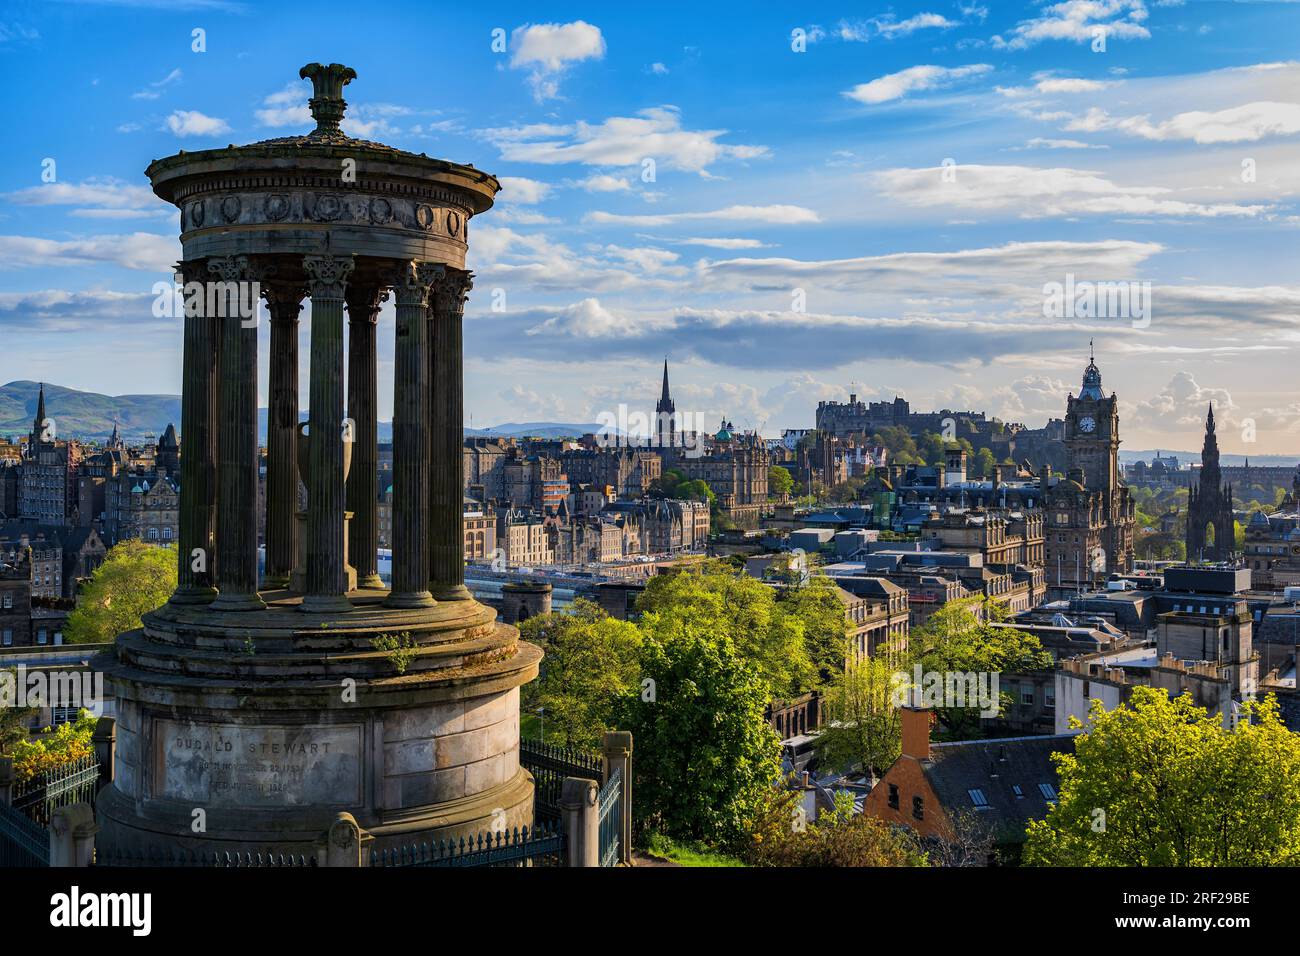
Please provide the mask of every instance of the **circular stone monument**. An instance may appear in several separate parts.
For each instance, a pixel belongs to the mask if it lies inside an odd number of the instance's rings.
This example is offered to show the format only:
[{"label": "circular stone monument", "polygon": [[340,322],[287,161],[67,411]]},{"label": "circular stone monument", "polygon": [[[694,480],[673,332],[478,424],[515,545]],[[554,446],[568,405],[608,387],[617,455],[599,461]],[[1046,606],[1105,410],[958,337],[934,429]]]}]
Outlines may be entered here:
[{"label": "circular stone monument", "polygon": [[[532,823],[533,781],[520,766],[518,688],[536,675],[541,654],[464,588],[461,320],[472,276],[464,270],[469,220],[490,207],[500,184],[485,172],[345,136],[343,88],[356,74],[342,65],[310,64],[300,74],[315,86],[310,105],[318,126],[311,134],[167,157],[146,170],[156,193],[182,211],[184,338],[179,586],[171,599],[96,661],[114,689],[118,718],[113,784],[98,796],[102,844],[120,851],[311,851],[341,810],[374,836],[374,849]],[[376,316],[390,295],[396,308],[391,589],[377,575]],[[264,298],[270,315],[265,568],[259,580],[257,328],[244,303]],[[305,437],[298,441],[298,325],[304,300],[310,300],[310,408]],[[300,470],[308,493],[303,521],[299,499]]]}]

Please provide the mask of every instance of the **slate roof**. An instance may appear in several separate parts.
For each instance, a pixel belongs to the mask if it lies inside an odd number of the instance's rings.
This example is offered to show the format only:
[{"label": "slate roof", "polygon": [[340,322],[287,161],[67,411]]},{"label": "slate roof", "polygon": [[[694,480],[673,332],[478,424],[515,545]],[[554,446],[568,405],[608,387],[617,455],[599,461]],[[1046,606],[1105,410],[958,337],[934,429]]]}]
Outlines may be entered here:
[{"label": "slate roof", "polygon": [[[1051,754],[1057,752],[1073,752],[1075,735],[1060,735],[993,739],[932,744],[929,759],[919,763],[941,804],[947,813],[972,813],[988,822],[1000,842],[1023,842],[1027,821],[1046,817],[1050,801],[1040,788],[1040,784],[1048,785],[1053,796],[1059,790],[1058,778]],[[980,810],[969,792],[973,790],[980,790],[989,806]]]}]

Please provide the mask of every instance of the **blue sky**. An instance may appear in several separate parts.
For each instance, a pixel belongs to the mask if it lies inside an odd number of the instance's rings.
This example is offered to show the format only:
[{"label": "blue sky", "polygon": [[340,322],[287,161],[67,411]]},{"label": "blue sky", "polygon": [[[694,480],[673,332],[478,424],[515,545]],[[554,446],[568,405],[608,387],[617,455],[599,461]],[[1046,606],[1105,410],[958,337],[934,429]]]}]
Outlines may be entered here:
[{"label": "blue sky", "polygon": [[[1297,191],[1300,187],[1300,5],[1282,2],[1071,0],[1062,3],[774,4],[545,4],[136,2],[9,3],[0,19],[0,78],[7,89],[0,182],[0,381],[31,377],[113,394],[180,391],[180,328],[150,315],[151,290],[179,255],[176,212],[153,199],[142,171],[154,157],[306,131],[309,87],[296,70],[313,59],[352,65],[347,131],[479,167],[503,178],[498,205],[471,224],[470,266],[479,275],[466,317],[466,408],[476,426],[524,420],[592,421],[622,404],[649,411],[667,353],[679,410],[768,432],[810,426],[817,400],[903,393],[918,407],[978,408],[1035,426],[1063,410],[1094,337],[1105,386],[1119,393],[1127,447],[1196,447],[1206,401],[1217,402],[1225,451],[1300,453],[1300,405],[1294,389],[1300,303]],[[1044,286],[1067,279],[1150,283],[1150,322],[1044,315]],[[391,310],[381,315],[381,395],[391,380]],[[505,293],[506,311],[488,311],[493,289]],[[42,181],[45,160],[55,160],[55,182]]]}]

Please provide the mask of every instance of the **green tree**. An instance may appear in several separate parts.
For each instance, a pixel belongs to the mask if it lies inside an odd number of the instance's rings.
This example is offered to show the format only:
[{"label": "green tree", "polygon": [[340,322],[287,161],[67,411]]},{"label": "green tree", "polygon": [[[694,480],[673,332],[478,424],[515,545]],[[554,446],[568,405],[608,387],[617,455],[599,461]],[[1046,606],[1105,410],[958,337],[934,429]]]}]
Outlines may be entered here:
[{"label": "green tree", "polygon": [[833,677],[825,692],[826,722],[814,745],[821,765],[840,772],[858,768],[873,774],[887,769],[899,755],[901,743],[901,719],[894,700],[895,679],[893,669],[881,658],[861,657],[850,662]]},{"label": "green tree", "polygon": [[970,470],[973,477],[991,480],[997,466],[997,461],[991,450],[987,448],[981,448],[975,455],[973,460],[970,464]]},{"label": "green tree", "polygon": [[1055,755],[1060,780],[1059,799],[1044,820],[1030,822],[1024,856],[1026,864],[1058,866],[1242,866],[1300,864],[1300,739],[1282,724],[1275,697],[1245,705],[1247,716],[1232,730],[1224,729],[1221,717],[1195,705],[1187,694],[1173,700],[1161,689],[1136,686],[1128,704],[1108,712],[1094,699],[1090,713],[1091,726],[1075,739],[1074,753]]},{"label": "green tree", "polygon": [[805,642],[805,623],[784,611],[777,601],[773,589],[732,566],[721,562],[708,562],[674,574],[659,575],[651,579],[636,605],[643,615],[654,614],[659,627],[675,632],[699,629],[725,639],[737,652],[753,665],[767,690],[768,700],[788,697],[814,685],[815,670]]},{"label": "green tree", "polygon": [[836,794],[834,809],[822,811],[815,822],[806,820],[799,799],[800,791],[771,788],[765,796],[760,816],[755,822],[745,858],[750,865],[765,867],[870,867],[925,866],[927,858],[909,831],[892,827],[871,815],[855,813],[852,798],[846,794]]},{"label": "green tree", "polygon": [[[951,672],[1002,673],[1021,673],[1051,669],[1053,659],[1034,635],[1008,627],[994,627],[1007,616],[1001,606],[988,599],[971,598],[946,604],[931,616],[924,626],[911,632],[909,646],[913,662],[920,664],[923,671],[944,674]],[[979,707],[938,708],[937,714],[950,736],[961,738],[977,735],[979,730]]]},{"label": "green tree", "polygon": [[806,652],[816,673],[816,681],[820,683],[826,681],[843,668],[848,650],[848,622],[844,603],[840,599],[838,586],[824,574],[806,574],[800,570],[788,570],[784,572],[789,585],[779,597],[778,605],[787,617],[796,620],[802,624]]},{"label": "green tree", "polygon": [[574,601],[568,613],[539,616],[525,621],[520,628],[522,638],[540,645],[546,653],[538,679],[524,685],[522,704],[528,713],[544,708],[545,725],[563,739],[566,746],[595,749],[605,731],[613,728],[612,711],[616,699],[639,683],[640,633],[634,624],[611,618],[596,603],[581,598]]},{"label": "green tree", "polygon": [[0,755],[10,755],[15,745],[29,737],[29,726],[39,712],[38,708],[11,706],[17,701],[19,675],[15,669],[0,670]]},{"label": "green tree", "polygon": [[132,538],[115,545],[108,553],[80,594],[76,609],[69,615],[64,633],[69,643],[102,643],[114,641],[118,635],[140,627],[142,615],[163,606],[177,586],[177,555],[173,548],[152,546]]},{"label": "green tree", "polygon": [[768,482],[770,494],[784,499],[794,489],[794,480],[788,469],[779,465],[774,465],[769,468]]},{"label": "green tree", "polygon": [[642,833],[659,831],[670,838],[731,847],[742,846],[763,797],[779,778],[779,739],[764,718],[769,696],[767,684],[755,664],[737,649],[727,634],[718,632],[707,615],[649,612],[642,617],[641,685],[620,698],[614,711],[618,727],[632,731],[636,744],[634,813]]}]

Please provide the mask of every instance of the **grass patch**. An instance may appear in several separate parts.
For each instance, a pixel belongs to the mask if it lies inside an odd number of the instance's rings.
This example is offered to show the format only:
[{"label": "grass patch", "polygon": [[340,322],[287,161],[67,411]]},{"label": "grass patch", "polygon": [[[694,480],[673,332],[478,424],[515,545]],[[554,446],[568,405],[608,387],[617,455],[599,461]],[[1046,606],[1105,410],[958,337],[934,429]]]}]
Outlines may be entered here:
[{"label": "grass patch", "polygon": [[678,842],[659,834],[651,834],[644,849],[649,853],[684,867],[742,867],[746,865],[738,859],[697,844]]}]

